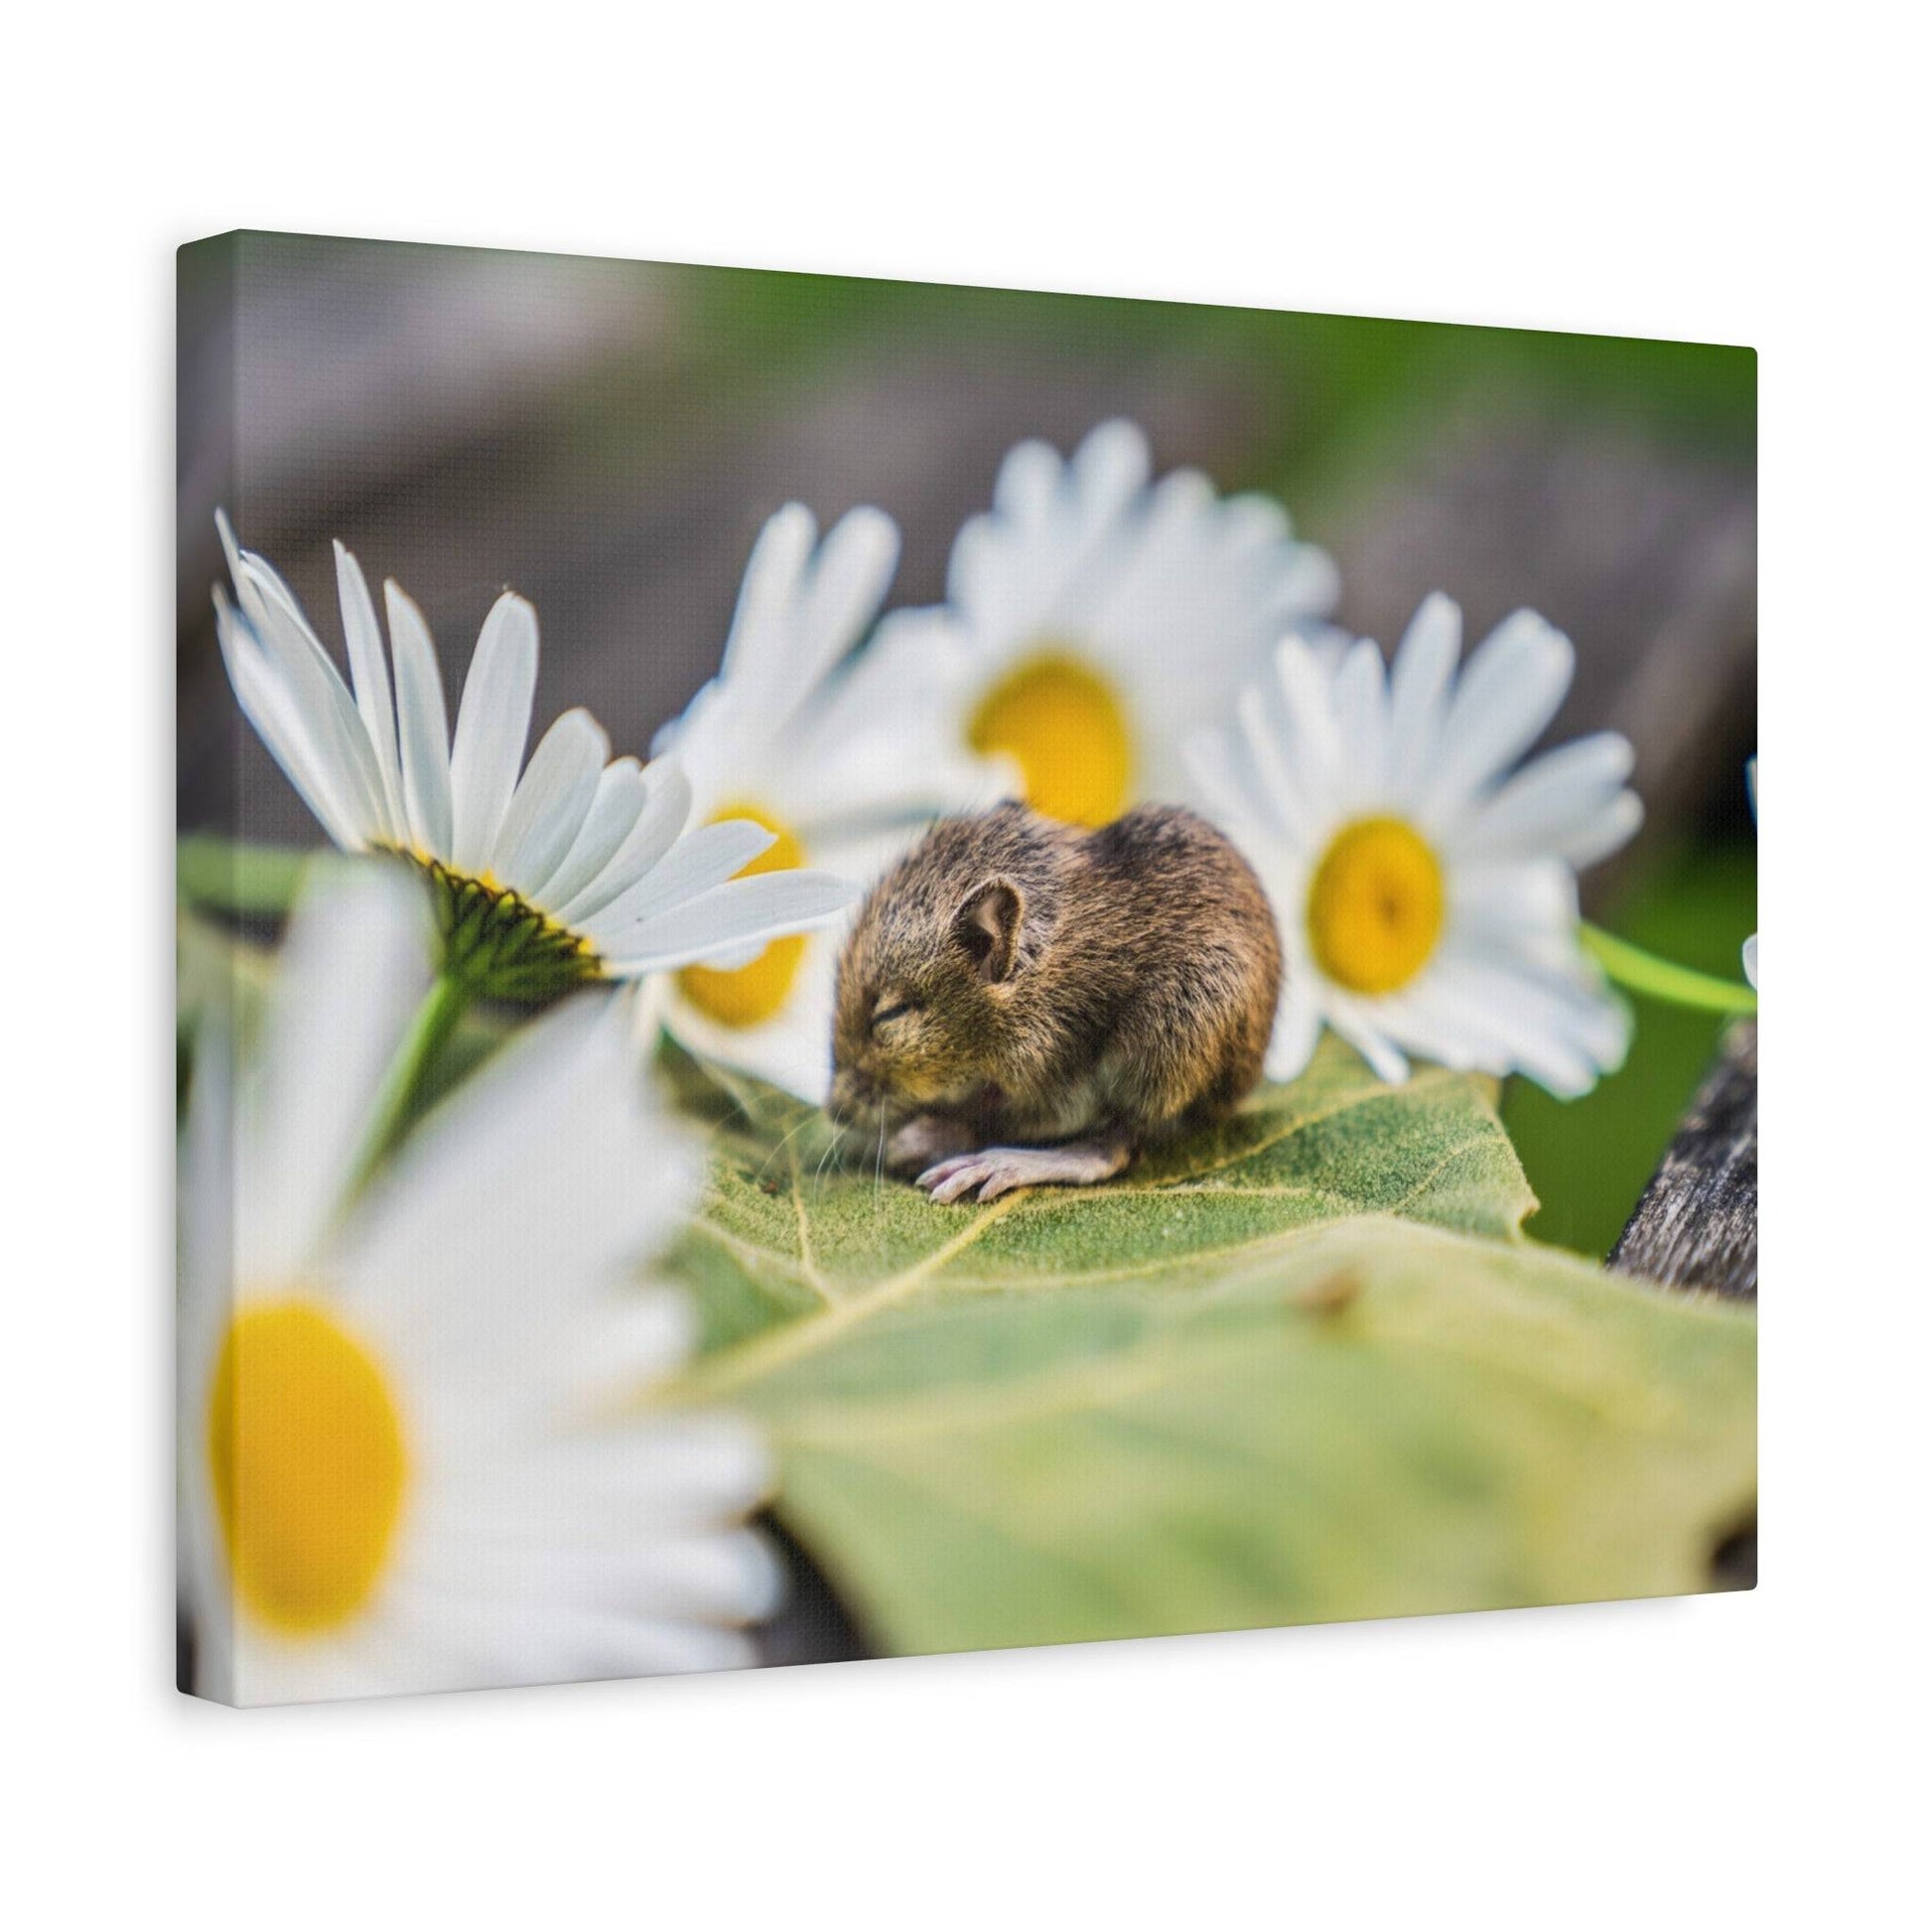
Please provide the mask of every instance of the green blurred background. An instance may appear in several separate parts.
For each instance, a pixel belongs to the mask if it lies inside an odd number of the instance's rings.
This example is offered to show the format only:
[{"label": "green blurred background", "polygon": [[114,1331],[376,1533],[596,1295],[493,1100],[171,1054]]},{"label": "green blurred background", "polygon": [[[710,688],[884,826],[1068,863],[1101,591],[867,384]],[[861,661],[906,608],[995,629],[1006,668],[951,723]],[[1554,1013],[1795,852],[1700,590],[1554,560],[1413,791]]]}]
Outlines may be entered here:
[{"label": "green blurred background", "polygon": [[[317,833],[239,722],[214,655],[207,593],[218,570],[210,513],[221,501],[335,637],[331,537],[406,585],[431,616],[454,684],[493,592],[507,580],[536,601],[545,634],[539,713],[589,703],[623,749],[641,750],[713,670],[751,539],[769,511],[797,496],[828,520],[859,500],[880,503],[905,531],[896,603],[936,599],[953,531],[987,496],[1001,454],[1026,434],[1069,447],[1095,422],[1124,413],[1147,427],[1161,465],[1198,463],[1226,488],[1268,488],[1341,565],[1343,622],[1388,643],[1432,588],[1461,603],[1471,637],[1519,605],[1534,605],[1577,640],[1580,676],[1552,738],[1609,725],[1633,739],[1649,821],[1628,852],[1585,879],[1590,913],[1634,940],[1730,977],[1754,917],[1754,855],[1741,766],[1755,747],[1755,356],[1746,348],[245,233],[191,246],[181,259],[180,817],[183,829],[309,844]],[[1505,1112],[1543,1206],[1532,1232],[1592,1253],[1608,1249],[1688,1101],[1719,1032],[1715,1020],[1643,1005],[1629,1064],[1585,1101],[1563,1106],[1518,1084]]]}]

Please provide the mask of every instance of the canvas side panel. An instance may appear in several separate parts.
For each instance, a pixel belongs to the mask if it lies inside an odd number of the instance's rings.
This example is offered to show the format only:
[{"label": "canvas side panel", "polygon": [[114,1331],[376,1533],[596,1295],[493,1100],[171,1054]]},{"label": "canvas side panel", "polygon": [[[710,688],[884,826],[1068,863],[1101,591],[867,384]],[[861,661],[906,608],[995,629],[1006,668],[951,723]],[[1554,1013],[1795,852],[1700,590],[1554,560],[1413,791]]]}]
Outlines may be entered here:
[{"label": "canvas side panel", "polygon": [[[218,506],[241,518],[236,410],[237,291],[241,236],[230,234],[188,244],[178,251],[176,445],[177,491],[176,721],[177,855],[183,836],[209,835],[226,843],[238,834],[239,794],[236,777],[244,722],[227,693],[212,621],[211,588],[225,576],[213,517]],[[207,1419],[195,1413],[197,1376],[177,1303],[177,1686],[183,1692],[232,1704],[223,1658],[230,1646],[208,1640],[209,1605],[191,1618],[188,1486],[202,1477]],[[238,1037],[238,994],[228,954],[191,953],[193,934],[183,929],[177,959],[177,1120],[184,1119],[194,1080],[211,1076],[196,1045],[211,1029]],[[224,1233],[232,1246],[233,1214],[230,1202]],[[235,1110],[229,1104],[220,1113],[231,1124]]]}]

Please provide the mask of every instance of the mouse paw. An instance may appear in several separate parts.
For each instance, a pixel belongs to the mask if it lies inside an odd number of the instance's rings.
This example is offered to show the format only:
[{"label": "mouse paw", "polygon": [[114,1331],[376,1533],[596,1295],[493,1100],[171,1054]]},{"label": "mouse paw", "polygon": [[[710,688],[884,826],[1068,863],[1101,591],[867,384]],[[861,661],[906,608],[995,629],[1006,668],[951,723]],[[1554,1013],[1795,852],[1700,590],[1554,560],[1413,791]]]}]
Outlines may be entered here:
[{"label": "mouse paw", "polygon": [[1127,1166],[1128,1151],[1123,1144],[1111,1140],[1077,1142],[1042,1148],[990,1147],[942,1161],[919,1175],[916,1182],[935,1202],[951,1203],[977,1188],[977,1200],[988,1203],[1017,1187],[1045,1184],[1092,1184],[1109,1178]]}]

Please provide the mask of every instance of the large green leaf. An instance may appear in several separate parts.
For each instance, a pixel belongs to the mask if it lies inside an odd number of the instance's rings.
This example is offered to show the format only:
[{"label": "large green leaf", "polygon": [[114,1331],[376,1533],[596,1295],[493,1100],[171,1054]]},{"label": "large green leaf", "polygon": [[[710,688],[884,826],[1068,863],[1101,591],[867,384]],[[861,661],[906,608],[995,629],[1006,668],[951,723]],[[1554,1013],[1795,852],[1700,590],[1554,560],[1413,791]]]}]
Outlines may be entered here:
[{"label": "large green leaf", "polygon": [[1754,1326],[1734,1311],[1634,1288],[1517,1235],[1532,1202],[1483,1083],[1434,1070],[1393,1091],[1331,1046],[1293,1087],[1265,1089],[1235,1121],[1096,1190],[1021,1192],[987,1206],[942,1207],[875,1173],[863,1146],[836,1149],[809,1111],[737,1081],[719,1119],[712,1188],[676,1264],[705,1304],[712,1349],[688,1382],[693,1397],[732,1399],[767,1423],[783,1456],[780,1509],[884,1649],[913,1652],[1667,1592],[1705,1586],[1714,1545],[1749,1512],[1754,1466]]},{"label": "large green leaf", "polygon": [[[700,1293],[712,1341],[734,1340],[776,1321],[901,1293],[1040,1290],[1148,1274],[1167,1287],[1207,1278],[1302,1230],[1360,1213],[1392,1214],[1495,1237],[1512,1237],[1535,1203],[1494,1110],[1489,1082],[1428,1069],[1400,1089],[1382,1085],[1348,1050],[1329,1042],[1294,1085],[1266,1087],[1227,1125],[1145,1159],[1121,1181],[1095,1189],[1032,1189],[993,1204],[941,1206],[877,1172],[875,1144],[850,1131],[839,1146],[818,1112],[722,1071],[711,1189],[677,1263]],[[701,1072],[679,1061],[693,1105],[704,1105]]]},{"label": "large green leaf", "polygon": [[1748,1511],[1753,1490],[1754,1331],[1747,1315],[1618,1283],[1568,1257],[1374,1216],[1312,1225],[1261,1245],[1210,1282],[1173,1283],[1150,1270],[992,1297],[896,1283],[712,1361],[706,1381],[767,1422],[783,1451],[783,1512],[885,1649],[916,1652],[1660,1593],[1707,1587],[1712,1549]]}]

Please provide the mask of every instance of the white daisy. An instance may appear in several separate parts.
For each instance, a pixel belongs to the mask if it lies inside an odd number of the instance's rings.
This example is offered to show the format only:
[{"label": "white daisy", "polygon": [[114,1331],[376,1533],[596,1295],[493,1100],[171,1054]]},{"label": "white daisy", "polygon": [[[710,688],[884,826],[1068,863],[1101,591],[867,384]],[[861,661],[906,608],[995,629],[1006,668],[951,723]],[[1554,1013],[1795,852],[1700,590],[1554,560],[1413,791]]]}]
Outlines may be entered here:
[{"label": "white daisy", "polygon": [[1015,446],[1001,467],[991,511],[969,520],[955,541],[944,608],[897,614],[882,627],[881,643],[920,642],[904,655],[906,701],[937,679],[953,745],[1004,759],[1031,803],[1051,816],[1088,825],[1106,822],[1139,800],[1178,798],[1185,778],[1179,749],[1191,731],[1225,717],[1240,681],[1254,673],[1284,630],[1321,617],[1336,597],[1336,572],[1324,552],[1295,540],[1282,507],[1258,494],[1219,499],[1205,476],[1182,469],[1151,484],[1149,444],[1137,426],[1116,420],[1093,429],[1069,461],[1037,440]]},{"label": "white daisy", "polygon": [[1517,765],[1558,710],[1574,672],[1571,642],[1535,614],[1523,611],[1501,623],[1457,671],[1461,620],[1454,604],[1437,595],[1423,603],[1389,669],[1373,641],[1355,641],[1331,672],[1302,639],[1282,643],[1269,673],[1240,693],[1234,725],[1196,737],[1188,760],[1208,806],[1253,861],[1276,906],[1284,945],[1284,990],[1268,1065],[1272,1078],[1291,1078],[1306,1066],[1324,1021],[1389,1081],[1406,1079],[1411,1052],[1458,1068],[1525,1073],[1559,1095],[1581,1094],[1622,1060],[1628,1020],[1580,946],[1575,871],[1624,844],[1642,819],[1639,801],[1625,785],[1634,758],[1621,736],[1602,732]]},{"label": "white daisy", "polygon": [[224,516],[217,518],[240,608],[216,591],[217,630],[227,670],[243,711],[329,836],[345,851],[392,850],[412,859],[433,884],[445,942],[444,970],[478,993],[537,999],[592,978],[629,978],[812,926],[836,914],[854,896],[848,884],[824,873],[797,871],[746,880],[733,877],[773,842],[765,828],[744,821],[714,824],[684,837],[690,794],[677,771],[611,757],[607,736],[586,710],[568,710],[547,731],[524,768],[539,653],[535,611],[506,591],[489,611],[474,654],[452,743],[436,650],[420,612],[392,581],[385,585],[389,651],[357,560],[337,544],[338,583],[353,688],[346,684],[285,584],[261,558],[238,548]]},{"label": "white daisy", "polygon": [[636,1287],[632,1270],[681,1228],[698,1181],[697,1154],[625,1049],[627,997],[581,996],[528,1027],[433,1116],[361,1197],[350,1198],[378,1087],[431,972],[421,897],[395,874],[367,870],[307,900],[292,922],[260,1052],[237,1069],[220,1026],[202,1034],[184,1143],[179,1443],[181,1577],[194,1630],[197,1689],[244,1705],[731,1666],[754,1660],[744,1625],[770,1613],[781,1584],[773,1556],[741,1520],[766,1489],[769,1462],[759,1438],[735,1416],[641,1407],[637,1398],[683,1361],[693,1341],[690,1306],[677,1292]]},{"label": "white daisy", "polygon": [[[771,846],[747,869],[753,876],[813,864],[867,887],[939,813],[993,801],[1004,774],[949,738],[934,681],[907,675],[899,646],[851,653],[878,616],[897,562],[899,538],[891,520],[874,508],[852,510],[817,544],[815,518],[795,502],[768,520],[750,557],[719,674],[656,741],[687,775],[699,819],[753,821],[771,834]],[[700,1055],[751,1071],[811,1101],[821,1101],[830,1082],[832,990],[844,923],[792,936],[687,968],[662,989],[656,1008],[672,1036]]]}]

